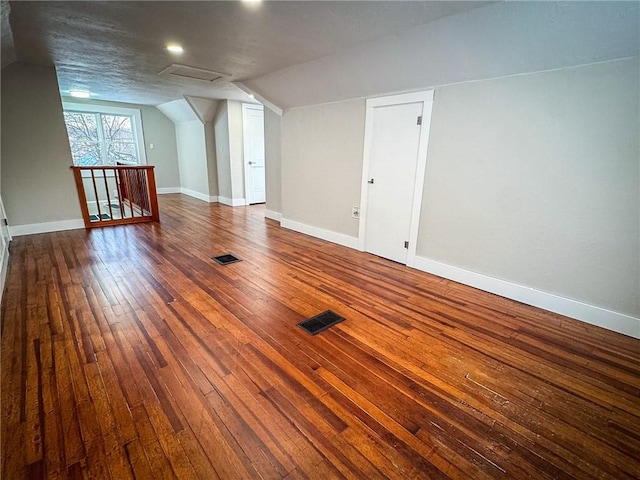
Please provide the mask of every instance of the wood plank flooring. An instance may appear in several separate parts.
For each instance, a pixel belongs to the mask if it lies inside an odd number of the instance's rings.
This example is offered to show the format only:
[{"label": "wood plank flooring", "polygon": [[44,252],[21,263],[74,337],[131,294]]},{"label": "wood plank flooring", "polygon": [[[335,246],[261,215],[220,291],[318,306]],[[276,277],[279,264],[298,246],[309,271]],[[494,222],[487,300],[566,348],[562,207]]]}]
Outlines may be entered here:
[{"label": "wood plank flooring", "polygon": [[[72,478],[121,479],[324,479],[439,478],[640,479],[640,341],[428,275],[379,258],[288,231],[264,217],[263,207],[233,208],[176,195],[161,196],[161,223],[16,237],[12,243],[9,271],[2,306],[2,479]],[[295,324],[328,308],[348,319],[315,337],[307,334]],[[209,257],[232,252],[244,261],[221,267]]]}]

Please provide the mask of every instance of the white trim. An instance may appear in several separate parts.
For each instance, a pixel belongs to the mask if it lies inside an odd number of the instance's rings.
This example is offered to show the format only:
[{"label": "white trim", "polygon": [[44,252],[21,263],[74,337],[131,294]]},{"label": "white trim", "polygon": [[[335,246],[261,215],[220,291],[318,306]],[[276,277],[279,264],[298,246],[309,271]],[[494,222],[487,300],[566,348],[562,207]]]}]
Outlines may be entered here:
[{"label": "white trim", "polygon": [[219,201],[217,196],[209,196],[200,192],[199,192],[181,187],[179,192],[181,193],[206,202],[209,203],[215,203]]},{"label": "white trim", "polygon": [[265,210],[265,217],[276,221],[279,222],[281,222],[282,216],[282,214],[278,212],[267,210]]},{"label": "white trim", "polygon": [[279,116],[283,116],[283,109],[274,104],[241,82],[236,81],[232,83],[259,102],[271,110]]},{"label": "white trim", "polygon": [[368,98],[366,102],[367,108],[371,107],[372,108],[394,105],[433,101],[434,95],[433,90],[419,92],[405,93],[396,95]]},{"label": "white trim", "polygon": [[18,236],[43,233],[85,228],[83,219],[74,219],[72,220],[66,220],[33,224],[10,226],[9,229],[12,236]]},{"label": "white trim", "polygon": [[9,253],[8,247],[6,253],[2,258],[2,263],[0,266],[0,306],[2,301],[5,284],[8,271]]},{"label": "white trim", "polygon": [[8,241],[11,242],[12,238],[11,232],[10,230],[10,226],[8,222],[6,211],[3,204],[2,198],[0,196],[0,221],[5,222],[6,219],[6,221],[5,225],[7,226],[8,237]]},{"label": "white trim", "polygon": [[247,204],[245,199],[244,198],[238,199],[232,199],[225,197],[218,197],[218,202],[226,205],[234,207],[239,206],[246,206]]},{"label": "white trim", "polygon": [[182,187],[169,187],[165,188],[157,188],[157,194],[165,194],[180,193],[206,202],[211,203],[221,203],[226,205],[235,207],[238,206],[246,206],[246,201],[244,198],[240,199],[230,199],[226,197],[212,196],[207,196],[206,194]]},{"label": "white trim", "polygon": [[417,269],[517,301],[576,319],[591,324],[636,338],[640,338],[640,319],[627,315],[556,295],[531,288],[453,266],[423,257],[415,256],[412,262],[408,266]]},{"label": "white trim", "polygon": [[[424,96],[422,116],[422,126],[420,133],[414,190],[409,237],[409,246],[407,254],[407,263],[412,262],[416,256],[416,252],[420,222],[420,217],[422,205],[425,179],[429,136],[431,123],[434,93],[432,90],[419,95]],[[410,97],[411,93],[406,96]]]},{"label": "white trim", "polygon": [[74,103],[63,100],[63,110],[97,113],[104,113],[108,114],[132,116],[134,120],[133,122],[135,131],[136,141],[140,165],[147,165],[146,150],[146,144],[144,138],[144,134],[142,122],[141,110],[139,109],[99,105],[88,103]]},{"label": "white trim", "polygon": [[298,232],[302,233],[350,248],[356,249],[358,240],[357,238],[343,234],[323,229],[287,219],[281,217],[281,227]]},{"label": "white trim", "polygon": [[1,197],[0,198],[0,221],[3,225],[0,228],[4,231],[0,232],[0,236],[4,237],[6,232],[7,237],[5,238],[0,238],[0,245],[3,250],[0,254],[1,261],[0,266],[0,304],[1,304],[8,271],[8,264],[10,253],[9,245],[12,239],[10,228],[8,224],[7,218]]},{"label": "white trim", "polygon": [[[242,125],[243,147],[243,159],[242,157],[244,180],[244,188],[246,204],[250,205],[249,163],[246,159],[245,155],[248,150],[249,138],[246,131],[247,125],[247,110],[253,110],[262,112],[262,117],[263,139],[264,137],[264,106],[259,104],[241,103],[242,113]],[[267,159],[263,158],[265,165]],[[266,177],[265,179],[265,190],[266,188]],[[254,202],[258,204],[263,202]],[[266,197],[266,190],[265,192],[265,199]]]},{"label": "white trim", "polygon": [[359,230],[357,242],[357,248],[361,251],[365,251],[366,239],[366,224],[368,203],[369,175],[371,159],[371,150],[373,130],[373,116],[375,108],[393,105],[398,105],[410,103],[422,103],[422,126],[420,130],[414,189],[409,236],[409,246],[407,254],[407,264],[415,259],[425,178],[429,135],[434,94],[433,90],[367,99],[366,106],[365,128],[360,208]]},{"label": "white trim", "polygon": [[169,194],[182,193],[182,189],[179,187],[162,187],[160,188],[156,188],[156,193],[160,195],[167,194]]}]

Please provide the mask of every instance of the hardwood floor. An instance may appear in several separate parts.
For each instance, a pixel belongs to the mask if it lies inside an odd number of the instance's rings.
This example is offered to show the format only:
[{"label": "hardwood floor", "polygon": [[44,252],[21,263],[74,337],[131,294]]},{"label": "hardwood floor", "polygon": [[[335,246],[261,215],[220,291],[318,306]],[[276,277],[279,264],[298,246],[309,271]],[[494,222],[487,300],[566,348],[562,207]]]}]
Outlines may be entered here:
[{"label": "hardwood floor", "polygon": [[[2,307],[2,479],[74,478],[118,479],[363,478],[531,478],[640,479],[640,341],[412,270],[388,261],[279,228],[275,222],[264,219],[264,208],[211,205],[178,194],[160,197],[162,223],[16,237],[12,243],[9,272]],[[295,323],[329,308],[348,319],[315,337],[306,334]],[[220,267],[209,257],[231,252],[244,261]]]}]

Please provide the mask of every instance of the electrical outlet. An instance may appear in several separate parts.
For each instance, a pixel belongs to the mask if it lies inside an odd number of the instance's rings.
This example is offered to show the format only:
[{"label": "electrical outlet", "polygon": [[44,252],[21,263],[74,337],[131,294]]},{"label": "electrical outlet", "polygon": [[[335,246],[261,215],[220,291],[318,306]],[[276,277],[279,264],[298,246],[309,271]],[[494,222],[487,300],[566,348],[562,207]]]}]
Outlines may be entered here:
[{"label": "electrical outlet", "polygon": [[359,206],[353,206],[352,209],[351,216],[354,218],[359,219],[360,217]]}]

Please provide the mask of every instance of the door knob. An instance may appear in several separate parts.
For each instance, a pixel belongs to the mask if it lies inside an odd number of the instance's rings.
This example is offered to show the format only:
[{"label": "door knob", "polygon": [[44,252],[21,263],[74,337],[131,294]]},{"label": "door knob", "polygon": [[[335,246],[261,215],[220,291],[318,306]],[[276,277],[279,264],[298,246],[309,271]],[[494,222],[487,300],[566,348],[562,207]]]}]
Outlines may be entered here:
[{"label": "door knob", "polygon": [[368,184],[374,184],[374,179],[370,179],[368,182]]},{"label": "door knob", "polygon": [[256,162],[249,161],[248,164],[251,165],[255,164]]}]

